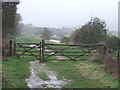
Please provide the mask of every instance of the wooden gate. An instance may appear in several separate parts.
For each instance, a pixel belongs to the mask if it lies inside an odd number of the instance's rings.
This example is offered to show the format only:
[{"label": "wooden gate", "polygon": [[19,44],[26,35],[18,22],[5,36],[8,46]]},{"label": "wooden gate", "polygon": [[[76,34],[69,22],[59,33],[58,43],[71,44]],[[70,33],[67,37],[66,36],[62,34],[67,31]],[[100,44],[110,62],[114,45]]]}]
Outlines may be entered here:
[{"label": "wooden gate", "polygon": [[[26,56],[34,56],[36,59],[41,60],[41,42],[39,43],[27,43],[15,42],[17,41],[12,42],[12,40],[10,40],[10,48],[11,56],[19,57]],[[13,45],[13,49],[12,47]]]},{"label": "wooden gate", "polygon": [[58,59],[61,58],[64,60],[70,60],[74,61],[79,60],[84,60],[89,58],[94,55],[98,54],[98,52],[103,54],[103,53],[105,49],[105,45],[103,44],[82,44],[78,45],[68,44],[69,45],[65,44],[51,44],[45,43],[43,40],[42,43],[42,51],[43,55],[42,53],[43,60],[56,60],[57,56],[58,57],[57,60],[60,60]]},{"label": "wooden gate", "polygon": [[[11,51],[10,55],[13,56],[19,57],[26,56],[32,56],[37,57],[35,58],[41,60],[39,61],[50,60],[56,60],[56,57],[60,57],[60,56],[63,57],[63,60],[70,60],[74,61],[79,60],[84,60],[89,58],[93,55],[97,54],[98,52],[102,54],[106,54],[107,49],[105,45],[103,44],[82,44],[78,45],[70,44],[66,45],[68,44],[53,44],[45,43],[45,42],[43,39],[42,42],[38,43],[25,43],[15,42],[14,40],[13,44],[15,45],[12,45],[12,40],[10,40],[10,53]],[[14,47],[12,50],[12,46],[14,46]],[[58,61],[59,58],[57,58]]]}]

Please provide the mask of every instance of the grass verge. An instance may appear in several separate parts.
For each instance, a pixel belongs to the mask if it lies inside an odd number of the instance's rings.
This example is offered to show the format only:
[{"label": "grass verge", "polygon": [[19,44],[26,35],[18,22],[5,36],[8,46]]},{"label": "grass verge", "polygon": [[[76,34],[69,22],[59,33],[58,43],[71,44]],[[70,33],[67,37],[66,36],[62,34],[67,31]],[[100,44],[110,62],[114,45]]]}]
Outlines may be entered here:
[{"label": "grass verge", "polygon": [[73,80],[72,81],[71,83],[64,86],[62,87],[65,88],[118,88],[118,80],[112,76],[110,75],[102,69],[103,67],[102,65],[95,62],[93,63],[94,62],[82,61],[75,61],[77,62],[69,61],[59,62],[61,61],[57,62],[48,62],[46,63],[48,67],[48,69],[53,71],[57,72],[57,77],[60,79],[64,78],[63,77],[69,80]]},{"label": "grass verge", "polygon": [[2,67],[3,65],[2,69],[3,77],[2,87],[5,88],[28,88],[26,83],[25,80],[27,78],[30,76],[29,67],[29,60],[35,60],[30,57],[18,58],[7,57],[3,59],[5,60],[2,62]]}]

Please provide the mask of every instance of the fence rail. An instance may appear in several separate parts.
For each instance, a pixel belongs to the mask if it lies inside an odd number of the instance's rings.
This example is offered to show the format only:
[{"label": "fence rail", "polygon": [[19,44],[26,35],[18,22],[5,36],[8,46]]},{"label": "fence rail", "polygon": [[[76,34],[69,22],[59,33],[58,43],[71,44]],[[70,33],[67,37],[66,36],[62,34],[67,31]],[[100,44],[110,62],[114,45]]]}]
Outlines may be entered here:
[{"label": "fence rail", "polygon": [[[75,61],[76,60],[81,58],[79,57],[85,57],[89,58],[86,56],[90,56],[95,54],[96,52],[93,51],[96,50],[100,50],[104,55],[108,53],[108,52],[107,48],[105,44],[78,44],[80,45],[72,44],[53,44],[45,43],[45,41],[43,40],[39,43],[28,43],[18,42],[14,41],[14,43],[11,38],[10,40],[10,49],[9,47],[10,51],[10,56],[15,56],[19,57],[24,56],[31,56],[35,57],[41,61],[52,59],[54,59],[50,57],[57,56],[61,56],[67,58],[67,59]],[[38,55],[35,54],[39,53],[38,54]]]}]

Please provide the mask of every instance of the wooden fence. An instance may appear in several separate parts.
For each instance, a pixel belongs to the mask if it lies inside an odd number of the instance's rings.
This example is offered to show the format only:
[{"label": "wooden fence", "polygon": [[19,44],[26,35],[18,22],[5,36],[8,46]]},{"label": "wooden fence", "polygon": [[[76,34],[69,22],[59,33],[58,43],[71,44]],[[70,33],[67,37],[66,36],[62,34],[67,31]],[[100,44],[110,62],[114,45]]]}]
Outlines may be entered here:
[{"label": "wooden fence", "polygon": [[66,60],[64,59],[69,60],[70,60],[74,61],[84,59],[91,58],[89,57],[98,53],[96,52],[98,52],[105,55],[106,53],[107,55],[107,47],[103,44],[82,44],[78,45],[70,44],[53,44],[45,43],[45,41],[43,40],[39,43],[22,43],[14,41],[14,43],[11,38],[10,41],[10,56],[14,56],[18,57],[25,56],[31,56],[35,57],[41,61],[48,60],[56,60],[56,57],[61,57],[59,56],[64,57],[61,59]]}]

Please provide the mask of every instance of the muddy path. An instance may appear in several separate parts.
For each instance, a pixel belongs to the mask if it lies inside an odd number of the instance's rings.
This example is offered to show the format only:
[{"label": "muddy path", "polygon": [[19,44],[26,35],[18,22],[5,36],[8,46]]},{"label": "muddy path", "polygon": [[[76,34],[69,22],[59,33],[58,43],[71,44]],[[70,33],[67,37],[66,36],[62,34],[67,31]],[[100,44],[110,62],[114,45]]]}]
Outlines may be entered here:
[{"label": "muddy path", "polygon": [[[64,87],[64,85],[69,83],[70,82],[72,81],[65,79],[59,80],[57,77],[55,72],[53,71],[49,71],[46,69],[46,65],[42,63],[38,63],[40,62],[37,60],[36,61],[32,61],[28,62],[30,63],[30,69],[31,75],[28,79],[24,80],[26,81],[29,88],[62,88],[63,85]],[[48,76],[50,80],[42,80],[39,76],[38,74],[42,72],[45,72],[47,76]]]}]

